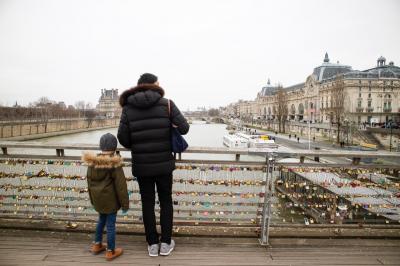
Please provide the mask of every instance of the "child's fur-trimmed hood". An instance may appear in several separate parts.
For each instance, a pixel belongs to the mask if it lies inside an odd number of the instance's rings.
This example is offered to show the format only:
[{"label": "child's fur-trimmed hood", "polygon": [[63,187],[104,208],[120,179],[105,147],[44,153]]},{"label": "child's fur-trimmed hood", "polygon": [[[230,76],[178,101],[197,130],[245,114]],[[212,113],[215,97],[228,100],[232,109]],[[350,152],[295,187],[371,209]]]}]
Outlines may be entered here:
[{"label": "child's fur-trimmed hood", "polygon": [[92,166],[95,168],[103,168],[108,169],[115,168],[119,167],[123,165],[123,160],[121,156],[117,155],[100,154],[96,154],[88,152],[84,152],[86,153],[83,153],[82,160],[90,166]]}]

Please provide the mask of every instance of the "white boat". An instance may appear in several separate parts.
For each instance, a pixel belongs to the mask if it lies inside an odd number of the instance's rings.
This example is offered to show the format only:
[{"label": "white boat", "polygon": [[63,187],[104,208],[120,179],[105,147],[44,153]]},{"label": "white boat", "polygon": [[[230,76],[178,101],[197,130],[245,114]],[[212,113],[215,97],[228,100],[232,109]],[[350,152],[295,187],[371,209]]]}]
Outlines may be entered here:
[{"label": "white boat", "polygon": [[228,147],[231,148],[248,148],[248,142],[247,140],[235,135],[224,135],[223,138],[223,144]]},{"label": "white boat", "polygon": [[278,146],[272,138],[267,135],[250,135],[243,133],[236,133],[235,135],[246,140],[249,148],[278,148]]},{"label": "white boat", "polygon": [[194,120],[193,119],[192,124],[206,124],[206,121],[200,120]]}]

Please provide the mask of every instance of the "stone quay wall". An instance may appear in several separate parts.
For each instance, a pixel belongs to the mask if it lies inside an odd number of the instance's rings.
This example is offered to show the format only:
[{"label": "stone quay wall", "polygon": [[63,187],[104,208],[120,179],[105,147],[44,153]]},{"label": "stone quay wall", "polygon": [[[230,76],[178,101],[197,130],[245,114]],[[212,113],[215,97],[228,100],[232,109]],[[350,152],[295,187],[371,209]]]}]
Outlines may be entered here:
[{"label": "stone quay wall", "polygon": [[64,119],[60,120],[38,121],[5,122],[0,123],[0,139],[5,140],[29,140],[60,135],[68,134],[113,127],[117,127],[119,123],[119,119],[114,118],[112,119],[86,119]]}]

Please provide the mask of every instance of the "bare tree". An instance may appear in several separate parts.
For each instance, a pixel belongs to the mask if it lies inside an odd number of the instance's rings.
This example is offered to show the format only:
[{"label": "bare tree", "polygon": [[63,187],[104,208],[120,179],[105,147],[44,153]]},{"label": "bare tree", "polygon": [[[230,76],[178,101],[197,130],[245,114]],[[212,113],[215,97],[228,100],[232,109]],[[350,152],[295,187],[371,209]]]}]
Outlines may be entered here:
[{"label": "bare tree", "polygon": [[98,114],[96,110],[93,106],[92,103],[88,102],[85,105],[85,110],[84,117],[86,118],[87,124],[87,128],[90,128],[95,118]]},{"label": "bare tree", "polygon": [[219,110],[214,108],[212,108],[208,110],[208,115],[211,116],[216,117],[214,116],[219,116],[220,114]]},{"label": "bare tree", "polygon": [[40,97],[34,104],[35,106],[40,107],[45,106],[51,104],[53,104],[53,100],[52,102],[49,98],[42,96],[44,97]]},{"label": "bare tree", "polygon": [[[18,120],[24,121],[26,120],[35,121],[38,127],[42,123],[45,127],[46,132],[47,130],[47,123],[51,120],[65,118],[63,119],[71,118],[75,118],[79,116],[79,112],[71,105],[66,108],[64,104],[57,103],[51,100],[46,97],[40,97],[37,101],[30,103],[26,106],[22,106],[18,105],[7,107],[9,106],[0,106],[0,121],[10,121],[15,122]],[[86,117],[94,118],[93,113],[95,111],[90,103],[87,103],[84,108],[87,112],[92,111],[92,113],[87,113]]]},{"label": "bare tree", "polygon": [[337,127],[337,143],[340,143],[340,134],[342,126],[342,122],[345,116],[345,98],[346,98],[344,81],[343,76],[344,75],[338,74],[333,82],[330,92],[330,106],[328,109],[330,112],[331,119],[331,123],[335,123]]},{"label": "bare tree", "polygon": [[86,114],[85,118],[87,122],[87,128],[90,128],[93,122],[97,115],[97,113],[94,109],[90,109],[86,111]]},{"label": "bare tree", "polygon": [[81,110],[85,109],[85,102],[81,100],[82,101],[77,101],[74,105],[76,109],[83,109]]},{"label": "bare tree", "polygon": [[285,124],[287,119],[288,113],[288,96],[286,91],[279,85],[277,89],[276,95],[277,109],[276,111],[279,128],[279,132],[285,133]]},{"label": "bare tree", "polygon": [[84,101],[77,101],[75,104],[75,108],[78,110],[79,118],[81,117],[81,112],[83,112],[83,116],[85,116],[85,108],[86,106]]},{"label": "bare tree", "polygon": [[86,103],[85,104],[85,109],[87,110],[94,109],[93,105],[91,104],[93,103],[88,102]]}]

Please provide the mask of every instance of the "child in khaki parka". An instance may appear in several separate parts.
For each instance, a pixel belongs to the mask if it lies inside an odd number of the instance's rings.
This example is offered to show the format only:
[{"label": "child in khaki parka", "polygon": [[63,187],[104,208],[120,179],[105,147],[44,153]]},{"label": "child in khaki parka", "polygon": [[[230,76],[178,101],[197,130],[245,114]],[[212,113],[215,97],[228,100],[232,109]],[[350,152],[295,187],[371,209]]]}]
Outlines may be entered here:
[{"label": "child in khaki parka", "polygon": [[[100,138],[100,148],[102,152],[98,154],[88,153],[84,153],[82,160],[88,164],[87,175],[88,189],[91,202],[95,209],[99,214],[99,218],[96,229],[95,239],[90,251],[96,255],[106,250],[106,260],[112,260],[123,253],[122,248],[115,248],[115,225],[118,210],[122,208],[123,212],[127,212],[129,208],[129,200],[126,181],[122,167],[123,161],[121,157],[115,154],[118,142],[114,135],[107,133]],[[107,229],[107,247],[102,242],[102,238],[105,226]]]}]

